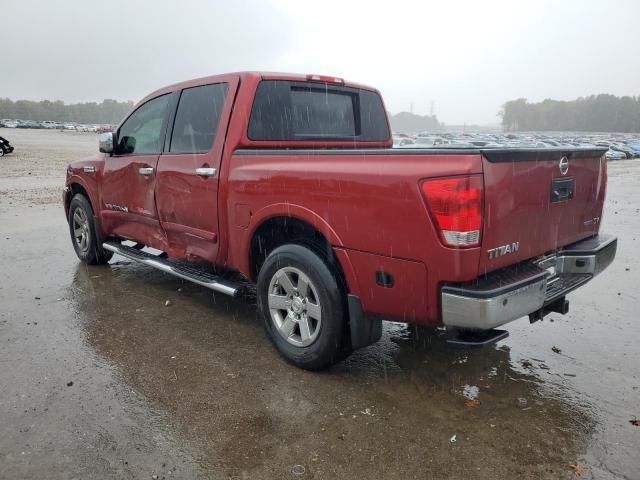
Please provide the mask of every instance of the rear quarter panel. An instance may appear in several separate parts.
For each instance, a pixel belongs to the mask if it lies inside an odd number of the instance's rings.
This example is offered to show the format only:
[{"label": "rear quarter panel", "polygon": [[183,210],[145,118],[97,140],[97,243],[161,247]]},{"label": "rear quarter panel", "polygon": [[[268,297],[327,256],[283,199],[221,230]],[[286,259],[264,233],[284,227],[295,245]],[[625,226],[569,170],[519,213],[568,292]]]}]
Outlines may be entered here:
[{"label": "rear quarter panel", "polygon": [[[455,250],[442,245],[431,221],[419,189],[419,181],[424,178],[481,173],[482,166],[480,154],[427,154],[407,151],[402,153],[391,150],[338,152],[312,150],[306,151],[288,151],[238,150],[230,159],[228,174],[228,198],[226,208],[229,227],[229,264],[249,276],[248,253],[252,235],[263,221],[274,216],[293,216],[315,225],[336,246],[347,252],[353,251],[421,263],[427,272],[423,313],[414,316],[417,322],[435,321],[438,316],[438,302],[437,287],[440,282],[469,280],[477,276],[479,249]],[[376,289],[374,274],[363,280],[359,277],[357,283],[348,285],[352,291],[358,290],[367,310],[367,299],[374,298],[367,289]],[[398,285],[398,295],[385,294],[389,301],[401,303],[407,300],[400,291],[404,286]],[[406,312],[407,305],[391,305],[387,311]],[[354,255],[354,261],[360,265],[356,272],[364,270],[361,257]]]}]

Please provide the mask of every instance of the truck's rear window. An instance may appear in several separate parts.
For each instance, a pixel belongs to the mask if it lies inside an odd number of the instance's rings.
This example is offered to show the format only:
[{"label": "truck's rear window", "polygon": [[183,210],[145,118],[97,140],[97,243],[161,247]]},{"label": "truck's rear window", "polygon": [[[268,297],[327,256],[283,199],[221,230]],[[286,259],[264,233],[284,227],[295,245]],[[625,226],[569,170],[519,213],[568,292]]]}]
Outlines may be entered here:
[{"label": "truck's rear window", "polygon": [[317,83],[276,80],[265,80],[259,84],[256,94],[249,124],[248,136],[252,140],[282,141],[325,140],[385,141],[389,139],[389,131],[385,111],[379,95],[372,91]]}]

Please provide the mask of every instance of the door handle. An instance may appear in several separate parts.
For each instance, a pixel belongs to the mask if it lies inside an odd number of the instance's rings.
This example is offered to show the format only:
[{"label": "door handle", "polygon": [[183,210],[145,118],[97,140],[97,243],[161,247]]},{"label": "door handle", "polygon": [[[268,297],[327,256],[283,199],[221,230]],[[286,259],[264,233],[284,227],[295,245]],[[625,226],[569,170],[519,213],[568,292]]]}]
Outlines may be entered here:
[{"label": "door handle", "polygon": [[146,176],[152,175],[154,171],[154,168],[150,167],[143,167],[139,168],[139,174]]},{"label": "door handle", "polygon": [[196,174],[199,176],[204,177],[208,177],[216,175],[216,168],[205,167],[201,167],[196,169]]}]

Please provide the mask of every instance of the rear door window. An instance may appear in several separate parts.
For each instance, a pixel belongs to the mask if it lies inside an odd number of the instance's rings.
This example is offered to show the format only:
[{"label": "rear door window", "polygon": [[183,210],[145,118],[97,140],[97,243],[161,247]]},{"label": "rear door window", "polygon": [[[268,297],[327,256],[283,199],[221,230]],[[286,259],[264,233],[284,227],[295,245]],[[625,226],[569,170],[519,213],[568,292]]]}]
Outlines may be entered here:
[{"label": "rear door window", "polygon": [[319,83],[276,80],[264,80],[258,85],[249,124],[248,137],[252,140],[289,141],[314,140],[388,141],[390,135],[385,110],[380,96],[372,91]]},{"label": "rear door window", "polygon": [[225,102],[228,86],[225,82],[188,88],[182,91],[176,113],[169,150],[172,153],[206,153],[212,148],[221,114]]}]

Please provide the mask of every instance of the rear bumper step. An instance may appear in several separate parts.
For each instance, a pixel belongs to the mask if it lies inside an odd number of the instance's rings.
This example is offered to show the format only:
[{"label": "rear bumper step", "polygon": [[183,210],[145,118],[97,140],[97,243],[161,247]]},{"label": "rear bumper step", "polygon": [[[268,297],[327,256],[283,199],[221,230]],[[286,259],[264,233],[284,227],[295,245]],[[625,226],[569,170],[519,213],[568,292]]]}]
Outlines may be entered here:
[{"label": "rear bumper step", "polygon": [[443,323],[450,328],[489,330],[524,316],[539,312],[590,280],[610,265],[615,257],[617,245],[616,237],[608,235],[599,235],[564,248],[538,262],[529,262],[493,272],[472,282],[459,285],[448,285],[442,288],[442,309]]},{"label": "rear bumper step", "polygon": [[447,343],[452,346],[464,348],[483,347],[496,342],[505,338],[510,334],[505,330],[494,329],[488,330],[461,330],[453,328],[447,330]]},{"label": "rear bumper step", "polygon": [[103,243],[104,249],[118,254],[130,259],[147,265],[162,271],[197,284],[215,291],[231,296],[235,296],[239,293],[241,289],[239,285],[224,279],[199,267],[195,264],[167,259],[162,256],[152,254],[135,247],[127,246],[115,241],[111,241]]}]

